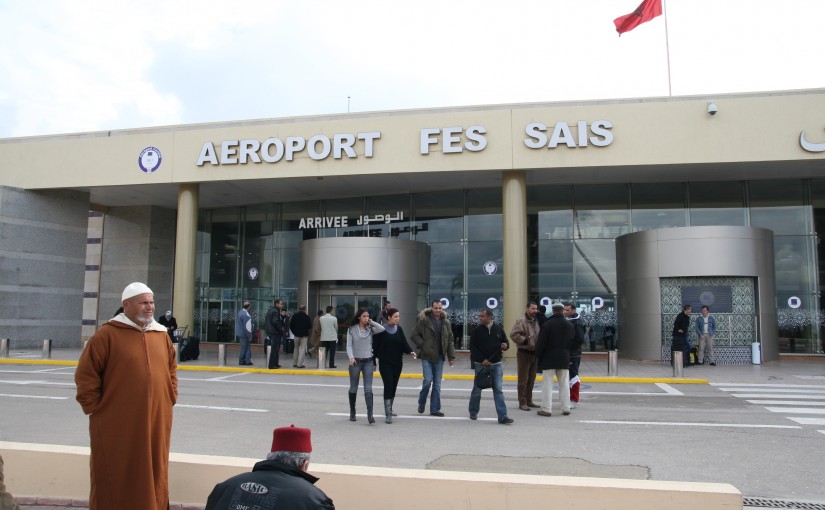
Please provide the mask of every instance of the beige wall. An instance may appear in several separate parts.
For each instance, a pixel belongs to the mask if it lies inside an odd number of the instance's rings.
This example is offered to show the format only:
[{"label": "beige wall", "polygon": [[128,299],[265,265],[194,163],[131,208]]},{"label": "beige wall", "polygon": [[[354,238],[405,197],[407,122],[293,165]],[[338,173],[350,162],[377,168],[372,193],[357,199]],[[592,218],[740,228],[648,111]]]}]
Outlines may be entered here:
[{"label": "beige wall", "polygon": [[[822,154],[805,152],[799,145],[799,134],[804,128],[812,142],[824,141],[822,108],[825,104],[825,89],[812,91],[720,96],[515,105],[369,113],[188,126],[0,140],[0,159],[10,171],[0,173],[0,184],[27,189],[140,184],[202,182],[226,180],[391,173],[586,167],[766,161],[821,160]],[[304,150],[293,161],[213,167],[195,165],[204,141],[220,144],[221,140],[281,138],[298,135],[307,139],[317,134],[356,133],[380,130],[381,138],[375,141],[375,156],[367,159],[363,154],[363,142],[356,142],[357,158],[311,160]],[[549,134],[557,121],[566,121],[576,135],[576,122],[583,119],[589,123],[600,119],[611,121],[614,140],[609,147],[567,147],[530,149],[525,146],[525,127],[530,121],[547,123]],[[432,154],[419,154],[421,128],[467,127],[481,124],[486,130],[487,147],[480,152],[442,153],[440,146],[432,146]],[[157,146],[163,154],[162,166],[153,174],[137,171],[137,157],[146,146]],[[710,116],[707,112],[708,99],[718,105],[718,114]]]},{"label": "beige wall", "polygon": [[[309,470],[321,480],[316,484],[333,499],[337,508],[356,508],[363,510],[409,509],[450,510],[461,508],[480,510],[522,510],[528,508],[543,508],[554,503],[569,508],[609,508],[613,510],[742,510],[742,494],[729,484],[543,476],[531,475],[474,473],[313,464]],[[0,454],[4,459],[8,490],[15,496],[46,496],[79,499],[88,499],[88,448],[0,442]],[[203,505],[215,484],[250,468],[259,459],[170,454],[170,497],[172,502]]]}]

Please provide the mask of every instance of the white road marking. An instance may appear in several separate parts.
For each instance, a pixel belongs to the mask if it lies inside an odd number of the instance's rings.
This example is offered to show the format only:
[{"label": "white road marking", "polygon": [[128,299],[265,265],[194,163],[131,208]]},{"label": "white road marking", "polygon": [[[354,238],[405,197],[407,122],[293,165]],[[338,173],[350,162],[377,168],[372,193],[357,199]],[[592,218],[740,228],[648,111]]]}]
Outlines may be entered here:
[{"label": "white road marking", "polygon": [[765,407],[770,411],[776,413],[783,413],[806,414],[818,414],[825,415],[825,409],[805,408],[798,408],[776,407]]},{"label": "white road marking", "polygon": [[245,408],[224,407],[218,406],[204,406],[198,405],[176,404],[175,407],[180,408],[206,409],[210,410],[231,411],[250,412],[254,412],[265,413],[270,411],[265,409]]},{"label": "white road marking", "polygon": [[74,387],[76,383],[68,383],[54,382],[39,380],[0,380],[0,384],[26,385],[38,384],[45,385],[68,386]]},{"label": "white road marking", "polygon": [[[398,418],[409,419],[447,420],[456,420],[473,421],[468,417],[470,416],[458,417],[447,416],[443,417],[430,416],[429,414],[423,414],[419,415],[400,415],[396,417],[393,417],[394,420]],[[350,413],[325,413],[329,416],[342,417],[348,417]],[[478,417],[476,421],[497,421],[497,418],[486,418]],[[374,414],[374,417],[383,419],[386,415]],[[356,416],[366,419],[367,414],[356,414]]]},{"label": "white road marking", "polygon": [[825,380],[825,375],[795,375],[794,377],[801,379],[808,380]]},{"label": "white road marking", "polygon": [[798,388],[811,389],[822,388],[819,386],[792,384],[773,384],[751,383],[709,383],[710,386],[721,387],[734,387],[757,388]]},{"label": "white road marking", "polygon": [[819,430],[817,431],[823,434],[825,434],[825,430]]},{"label": "white road marking", "polygon": [[732,394],[732,396],[745,399],[754,398],[779,398],[786,399],[809,400],[821,400],[825,399],[825,395],[812,395],[790,394],[782,394],[749,393],[745,394]]},{"label": "white road marking", "polygon": [[8,394],[0,394],[0,397],[19,398],[45,399],[60,400],[65,400],[71,397],[62,397],[46,396],[30,395]]},{"label": "white road marking", "polygon": [[[807,389],[801,387],[791,388],[772,388],[764,388],[762,391],[774,393],[787,393],[810,394],[816,394],[825,396],[825,388],[815,388],[807,387]],[[749,387],[745,388],[739,387],[725,387],[720,389],[721,391],[730,392],[742,391],[746,390],[751,391],[760,391],[760,388]]]},{"label": "white road marking", "polygon": [[734,424],[712,423],[707,423],[671,422],[656,422],[634,421],[589,420],[580,420],[581,423],[631,425],[646,425],[669,426],[705,427],[740,428],[767,428],[790,429],[800,429],[800,426],[788,425],[774,425],[752,424]]},{"label": "white road marking", "polygon": [[243,373],[235,373],[227,375],[221,376],[206,379],[206,380],[211,381],[224,381],[229,379],[230,378],[237,377],[242,375],[246,375]]},{"label": "white road marking", "polygon": [[75,370],[75,366],[60,366],[62,367],[49,368],[34,370],[31,372],[37,373],[54,372],[63,371],[69,369],[73,371]]},{"label": "white road marking", "polygon": [[748,403],[759,405],[798,405],[803,404],[807,406],[825,406],[825,401],[821,402],[813,402],[794,400],[747,400]]},{"label": "white road marking", "polygon": [[655,385],[661,389],[666,393],[670,395],[684,395],[684,393],[674,388],[670,385],[666,383],[655,383]]},{"label": "white road marking", "polygon": [[796,417],[786,417],[789,419],[798,423],[805,425],[825,425],[825,418],[818,418]]}]

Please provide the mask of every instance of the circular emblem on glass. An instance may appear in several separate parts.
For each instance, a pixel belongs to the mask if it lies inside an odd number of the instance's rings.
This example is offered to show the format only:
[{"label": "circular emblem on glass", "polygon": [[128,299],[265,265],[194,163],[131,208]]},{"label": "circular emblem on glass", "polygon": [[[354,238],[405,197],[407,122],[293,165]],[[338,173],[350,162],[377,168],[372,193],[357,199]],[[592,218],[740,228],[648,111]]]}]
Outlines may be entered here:
[{"label": "circular emblem on glass", "polygon": [[483,268],[484,273],[488,275],[494,275],[497,271],[497,265],[495,261],[488,261],[484,263]]},{"label": "circular emblem on glass", "polygon": [[159,149],[155,147],[147,147],[142,150],[139,156],[138,161],[140,169],[145,173],[153,173],[158,169],[162,161],[162,155]]},{"label": "circular emblem on glass", "polygon": [[548,297],[542,297],[540,300],[539,304],[541,305],[549,308],[551,305],[551,299]]},{"label": "circular emblem on glass", "polygon": [[598,297],[594,297],[592,300],[592,305],[594,309],[599,309],[603,307],[604,306],[604,302],[602,298]]},{"label": "circular emblem on glass", "polygon": [[445,298],[441,298],[440,301],[442,305],[443,308],[445,309],[449,308],[450,304],[450,303],[449,299]]},{"label": "circular emblem on glass", "polygon": [[498,304],[498,300],[493,297],[489,297],[491,298],[488,298],[486,303],[488,308],[493,309],[497,308]]},{"label": "circular emblem on glass", "polygon": [[790,308],[797,309],[801,306],[802,302],[802,301],[799,297],[793,296],[788,299],[788,304]]},{"label": "circular emblem on glass", "polygon": [[255,280],[258,278],[259,274],[259,270],[255,267],[251,267],[248,271],[248,276],[250,280]]}]

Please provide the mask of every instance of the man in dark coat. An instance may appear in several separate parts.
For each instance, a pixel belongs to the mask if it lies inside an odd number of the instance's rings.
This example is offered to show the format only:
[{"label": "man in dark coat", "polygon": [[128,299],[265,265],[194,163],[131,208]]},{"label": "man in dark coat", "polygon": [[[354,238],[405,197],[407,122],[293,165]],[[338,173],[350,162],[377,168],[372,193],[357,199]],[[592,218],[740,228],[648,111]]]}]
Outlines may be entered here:
[{"label": "man in dark coat", "polygon": [[312,320],[306,312],[306,305],[300,305],[299,311],[294,314],[290,321],[290,328],[295,338],[295,344],[293,358],[293,367],[298,368],[305,368],[304,363],[308,339],[312,330],[313,324]]},{"label": "man in dark coat", "polygon": [[280,368],[279,359],[279,353],[281,341],[284,335],[284,325],[281,319],[281,311],[283,304],[282,299],[276,299],[273,306],[267,312],[264,323],[264,328],[271,345],[271,353],[268,360],[268,369],[275,369]]},{"label": "man in dark coat", "polygon": [[[503,352],[509,348],[509,342],[502,328],[493,322],[493,315],[490,309],[484,308],[479,313],[479,324],[473,331],[470,338],[470,349],[471,361],[477,374],[484,366],[492,371],[492,386],[494,401],[499,423],[504,425],[513,423],[513,419],[508,417],[504,394],[502,390],[503,372],[502,364]],[[476,420],[480,408],[481,394],[482,389],[474,384],[471,393],[469,404],[469,412],[471,420]]]},{"label": "man in dark coat", "polygon": [[683,366],[692,366],[689,355],[690,347],[688,337],[690,325],[690,314],[692,310],[691,305],[684,305],[683,311],[678,314],[674,322],[672,337],[671,365],[673,365],[673,351],[683,351]]},{"label": "man in dark coat", "polygon": [[237,475],[215,486],[207,501],[205,510],[232,510],[244,508],[256,508],[300,510],[334,510],[334,504],[326,494],[314,485],[319,479],[307,473],[311,449],[311,430],[306,428],[298,428],[294,426],[274,429],[271,452],[266,460],[256,463],[251,472]]},{"label": "man in dark coat", "polygon": [[551,417],[553,376],[554,371],[558,382],[561,404],[563,415],[570,415],[569,376],[569,367],[570,359],[569,346],[575,334],[573,325],[563,316],[564,304],[556,303],[551,306],[553,313],[541,327],[536,344],[536,356],[538,360],[538,369],[542,371],[543,380],[541,409],[536,412],[539,416]]}]

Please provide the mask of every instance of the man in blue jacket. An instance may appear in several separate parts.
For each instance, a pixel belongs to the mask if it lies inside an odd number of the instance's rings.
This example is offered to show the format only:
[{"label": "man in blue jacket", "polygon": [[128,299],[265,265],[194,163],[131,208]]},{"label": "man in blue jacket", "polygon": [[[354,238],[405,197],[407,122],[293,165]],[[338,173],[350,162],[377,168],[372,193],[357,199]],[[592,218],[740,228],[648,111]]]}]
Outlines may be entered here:
[{"label": "man in blue jacket", "polygon": [[699,340],[698,357],[698,364],[702,365],[703,363],[705,346],[707,345],[708,351],[708,358],[710,366],[715,366],[714,343],[714,337],[716,334],[716,322],[714,317],[709,315],[709,306],[703,305],[701,308],[701,315],[695,320],[695,328]]}]

